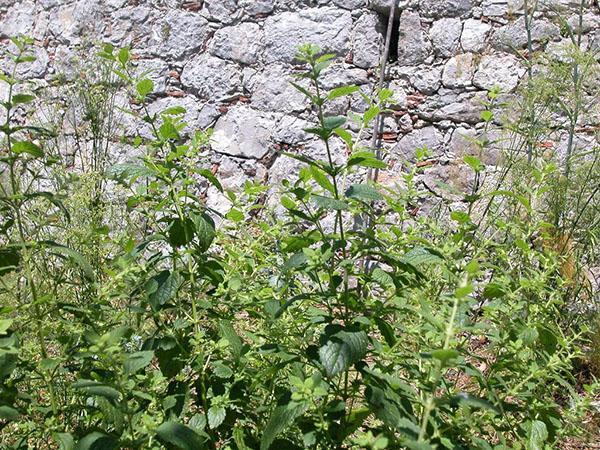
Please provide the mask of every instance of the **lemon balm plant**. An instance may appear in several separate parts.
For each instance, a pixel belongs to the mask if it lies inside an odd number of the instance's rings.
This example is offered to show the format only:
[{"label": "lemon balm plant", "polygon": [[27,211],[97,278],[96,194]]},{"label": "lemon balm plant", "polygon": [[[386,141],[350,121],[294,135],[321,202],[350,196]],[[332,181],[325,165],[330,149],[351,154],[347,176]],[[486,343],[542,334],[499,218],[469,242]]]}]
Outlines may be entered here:
[{"label": "lemon balm plant", "polygon": [[[62,243],[71,217],[62,196],[77,188],[67,182],[46,184],[45,179],[61,178],[55,164],[61,158],[46,146],[47,130],[26,124],[22,112],[36,99],[10,74],[2,78],[10,86],[2,143],[2,246],[0,250],[0,379],[0,444],[3,448],[120,449],[361,449],[552,448],[564,436],[576,434],[581,405],[574,388],[572,361],[580,355],[576,332],[564,326],[561,316],[566,294],[561,283],[560,257],[531,241],[545,218],[535,207],[548,191],[553,168],[534,161],[526,196],[504,184],[489,192],[479,185],[461,194],[461,201],[444,205],[449,214],[441,219],[415,215],[412,206],[429,200],[417,182],[421,167],[408,164],[398,186],[385,188],[372,181],[359,181],[369,169],[385,170],[387,165],[362,143],[376,116],[385,111],[393,93],[383,88],[371,98],[352,85],[324,90],[321,76],[334,59],[310,44],[300,48],[296,58],[301,64],[294,86],[303,93],[314,115],[314,125],[307,129],[323,151],[320,158],[299,151],[278,156],[302,162],[302,169],[279,186],[281,208],[275,211],[259,202],[266,189],[248,182],[241,193],[225,192],[234,207],[222,218],[204,202],[206,187],[223,188],[205,165],[211,132],[190,130],[184,120],[186,109],[176,106],[151,114],[154,85],[144,74],[137,74],[129,50],[106,46],[99,53],[119,78],[141,132],[127,139],[143,156],[105,170],[101,201],[131,217],[124,225],[100,217],[102,239],[78,243],[81,254]],[[330,103],[342,97],[362,95],[365,111],[344,116],[330,115]],[[26,40],[15,40],[14,64],[30,60]],[[487,169],[476,156],[464,159],[478,181]],[[103,256],[93,268],[82,255],[99,246]],[[505,214],[507,206],[527,209],[527,221]],[[493,121],[492,102],[482,119]]]}]

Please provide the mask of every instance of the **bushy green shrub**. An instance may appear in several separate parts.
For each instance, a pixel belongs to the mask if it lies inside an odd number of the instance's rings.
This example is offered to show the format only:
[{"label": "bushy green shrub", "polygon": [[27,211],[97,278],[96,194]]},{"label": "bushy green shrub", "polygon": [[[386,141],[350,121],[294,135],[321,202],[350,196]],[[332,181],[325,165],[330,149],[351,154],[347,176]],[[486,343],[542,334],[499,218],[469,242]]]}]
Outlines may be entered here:
[{"label": "bushy green shrub", "polygon": [[[103,236],[86,245],[87,233],[69,233],[69,206],[80,183],[47,184],[60,171],[60,155],[45,152],[53,135],[42,128],[19,123],[14,112],[36,100],[13,75],[2,77],[12,88],[7,102],[0,163],[1,190],[0,313],[0,443],[5,448],[117,449],[168,448],[278,449],[289,448],[531,449],[554,448],[563,437],[577,434],[586,403],[580,400],[572,367],[583,352],[578,328],[567,326],[565,305],[576,295],[561,272],[564,260],[557,250],[533,242],[548,220],[545,211],[537,208],[548,196],[557,166],[535,157],[530,163],[527,183],[517,187],[507,182],[488,190],[478,182],[440,219],[415,215],[411,207],[426,197],[416,183],[418,163],[402,174],[403,187],[385,188],[372,181],[354,183],[369,169],[386,170],[386,165],[346,128],[348,119],[365,131],[388,106],[393,94],[384,88],[370,98],[351,85],[324,91],[319,78],[333,58],[306,44],[296,56],[305,66],[296,84],[314,110],[314,126],[306,130],[321,140],[323,160],[299,153],[283,154],[304,164],[296,178],[281,182],[280,214],[256,204],[265,188],[247,183],[242,194],[227,193],[234,206],[224,218],[204,204],[203,186],[223,187],[200,158],[210,139],[210,132],[184,133],[184,108],[172,107],[151,116],[147,104],[153,82],[134,73],[128,50],[104,46],[99,56],[110,63],[136,106],[132,114],[151,129],[151,138],[138,138],[132,143],[144,150],[142,159],[108,168],[101,179],[118,182],[126,198],[122,209],[135,218],[124,230],[104,218],[84,224],[91,233]],[[350,95],[363,95],[367,111],[347,117],[326,114],[328,102]],[[15,39],[14,64],[30,59],[26,40]],[[477,181],[487,168],[475,155],[464,159]],[[334,140],[346,146],[348,157],[332,154]],[[494,92],[483,120],[493,123]],[[89,189],[91,200],[104,190]],[[99,257],[90,265],[88,251]]]}]

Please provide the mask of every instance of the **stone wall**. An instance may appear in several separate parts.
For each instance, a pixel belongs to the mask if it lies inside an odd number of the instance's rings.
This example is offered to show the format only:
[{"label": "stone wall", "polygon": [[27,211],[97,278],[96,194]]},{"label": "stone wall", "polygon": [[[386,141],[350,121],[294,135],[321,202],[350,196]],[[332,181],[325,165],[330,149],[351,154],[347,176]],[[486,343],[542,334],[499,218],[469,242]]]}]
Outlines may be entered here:
[{"label": "stone wall", "polygon": [[[28,67],[23,76],[47,80],[59,72],[69,70],[67,62],[76,47],[91,40],[131,46],[141,69],[152,71],[156,89],[154,109],[177,102],[186,107],[189,126],[200,128],[214,126],[213,153],[211,157],[222,183],[229,188],[239,188],[246,179],[270,181],[280,180],[296,168],[294,162],[277,154],[283,149],[297,149],[317,155],[323,149],[302,130],[312,119],[304,97],[288,84],[295,69],[293,58],[298,44],[310,42],[340,56],[324,77],[326,88],[354,82],[370,93],[377,79],[377,72],[391,0],[0,0],[0,33],[4,37],[24,32],[38,41],[37,62]],[[473,150],[468,138],[482,128],[480,116],[487,90],[498,85],[507,96],[516,89],[526,72],[515,52],[526,49],[527,40],[522,9],[524,0],[399,0],[387,83],[395,92],[395,114],[385,119],[384,141],[391,166],[411,157],[417,147],[427,146],[434,155],[423,182],[433,178],[460,183],[468,173],[459,162],[462,154]],[[558,52],[567,39],[558,14],[575,27],[579,0],[540,0],[532,31],[535,48]],[[600,16],[597,3],[586,7],[583,23],[584,46],[600,47]],[[358,97],[336,103],[332,108],[337,114],[365,107]],[[484,155],[485,163],[495,164],[495,152]],[[345,158],[344,148],[339,147],[336,157]],[[382,180],[393,182],[393,175]]]}]

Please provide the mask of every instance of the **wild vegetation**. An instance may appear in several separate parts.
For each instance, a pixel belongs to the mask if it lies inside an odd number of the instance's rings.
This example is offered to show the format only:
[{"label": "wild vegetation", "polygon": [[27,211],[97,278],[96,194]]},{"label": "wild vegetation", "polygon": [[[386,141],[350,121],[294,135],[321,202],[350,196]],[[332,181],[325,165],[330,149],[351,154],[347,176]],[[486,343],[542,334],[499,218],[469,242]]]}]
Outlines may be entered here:
[{"label": "wild vegetation", "polygon": [[[324,91],[319,76],[334,59],[310,44],[300,48],[296,59],[305,67],[295,83],[313,109],[314,126],[306,130],[322,141],[323,160],[297,152],[281,155],[303,163],[298,175],[275,186],[281,204],[272,209],[261,202],[268,187],[247,183],[242,193],[225,192],[234,206],[223,216],[205,205],[206,189],[223,189],[205,162],[210,130],[188,131],[182,106],[151,114],[146,106],[154,85],[146,75],[136,73],[129,50],[103,46],[95,63],[97,79],[84,78],[71,95],[73,107],[83,112],[72,126],[91,145],[84,148],[65,138],[64,123],[44,121],[30,111],[46,97],[18,79],[18,66],[32,60],[29,39],[15,38],[9,58],[14,69],[0,78],[10,87],[4,106],[0,158],[0,379],[0,441],[2,448],[121,449],[364,449],[550,449],[576,437],[585,442],[598,426],[596,378],[600,372],[597,290],[585,272],[598,264],[600,150],[573,146],[587,99],[597,94],[597,60],[575,43],[565,58],[542,63],[543,71],[534,72],[508,118],[499,92],[491,91],[481,119],[487,124],[475,142],[477,153],[463,158],[470,171],[466,191],[435,197],[415,182],[429,151],[415,148],[415,161],[407,161],[393,189],[377,184],[375,173],[388,167],[364,141],[377,116],[386,113],[394,93],[382,88],[369,97],[351,85]],[[110,152],[116,138],[115,115],[127,113],[147,132],[129,141],[143,156],[126,164],[111,165]],[[365,111],[345,117],[329,114],[329,104],[339,97],[363,96]],[[557,128],[569,132],[567,155],[551,154],[542,144]],[[482,156],[493,148],[503,151],[502,165],[493,170],[483,165]],[[115,105],[117,92],[131,100],[125,113]],[[348,158],[334,154],[336,140],[346,146]],[[429,205],[431,214],[417,213],[416,205]]]}]

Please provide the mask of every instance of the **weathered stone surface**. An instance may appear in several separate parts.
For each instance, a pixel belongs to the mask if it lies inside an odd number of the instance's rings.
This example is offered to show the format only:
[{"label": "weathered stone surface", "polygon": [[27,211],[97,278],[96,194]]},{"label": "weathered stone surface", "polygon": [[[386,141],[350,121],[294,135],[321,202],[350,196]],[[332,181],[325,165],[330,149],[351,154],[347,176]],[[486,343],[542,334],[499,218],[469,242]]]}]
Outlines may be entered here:
[{"label": "weathered stone surface", "polygon": [[488,90],[497,85],[503,92],[511,92],[518,84],[520,79],[526,71],[520,64],[518,59],[511,55],[498,56],[492,55],[483,56],[473,79],[473,84],[479,88]]},{"label": "weathered stone surface", "polygon": [[434,153],[438,153],[442,150],[443,140],[443,134],[436,128],[432,126],[427,126],[427,127],[416,129],[402,137],[398,143],[392,148],[391,152],[393,155],[397,155],[405,159],[412,160],[414,157],[416,149],[425,147]]},{"label": "weathered stone surface", "polygon": [[212,54],[221,58],[230,60],[245,64],[253,64],[257,62],[262,48],[262,30],[258,24],[248,22],[244,22],[234,26],[221,28],[215,34],[211,42],[210,49]]},{"label": "weathered stone surface", "polygon": [[203,130],[213,125],[215,121],[220,115],[215,105],[210,103],[205,103],[198,100],[194,97],[190,95],[181,98],[167,97],[161,98],[149,105],[149,113],[154,114],[159,113],[168,108],[180,106],[186,109],[183,118],[187,125],[184,130],[185,133],[192,133],[197,130]]},{"label": "weathered stone surface", "polygon": [[204,5],[202,11],[209,20],[221,22],[225,24],[232,23],[241,16],[241,9],[239,9],[236,0],[204,0]]},{"label": "weathered stone surface", "polygon": [[463,53],[452,58],[445,64],[442,78],[442,82],[445,87],[452,88],[459,88],[469,86],[472,84],[472,80],[475,68],[473,53]]},{"label": "weathered stone surface", "polygon": [[333,64],[322,72],[322,76],[320,80],[320,85],[326,90],[328,90],[345,85],[362,85],[368,83],[368,76],[365,70],[358,68],[347,67],[341,64]]},{"label": "weathered stone surface", "polygon": [[[524,18],[520,18],[496,30],[491,37],[491,44],[498,49],[509,50],[516,48],[523,48],[527,46],[528,41]],[[559,37],[560,31],[558,26],[544,19],[537,19],[532,22],[531,31],[532,42],[536,42],[547,41]]]},{"label": "weathered stone surface", "polygon": [[438,90],[441,84],[442,68],[440,67],[433,67],[429,68],[425,68],[417,71],[410,79],[412,85],[419,91],[427,95],[432,95]]},{"label": "weathered stone surface", "polygon": [[246,13],[252,16],[257,15],[267,14],[272,12],[275,6],[275,0],[239,0],[238,5],[246,11]]},{"label": "weathered stone surface", "polygon": [[294,80],[287,66],[276,64],[271,64],[263,71],[244,72],[244,88],[251,93],[251,100],[253,107],[265,111],[275,111],[289,113],[302,111],[306,109],[308,101],[301,92],[300,92],[290,84]]},{"label": "weathered stone surface", "polygon": [[105,40],[116,45],[127,45],[133,48],[147,47],[150,43],[150,37],[152,34],[152,24],[150,20],[152,10],[146,7],[137,6],[118,9],[111,18],[110,22],[105,31]]},{"label": "weathered stone surface", "polygon": [[303,130],[314,125],[312,123],[294,116],[284,115],[277,123],[273,138],[277,142],[292,145],[297,145],[308,140],[311,136]]},{"label": "weathered stone surface", "polygon": [[210,98],[218,101],[240,91],[241,85],[241,73],[237,65],[206,54],[200,54],[188,62],[185,66],[182,73],[181,78],[182,86],[192,88],[200,98],[206,99]]},{"label": "weathered stone surface", "polygon": [[241,106],[233,108],[225,115],[220,118],[215,125],[213,134],[211,138],[211,147],[216,152],[238,157],[247,158],[259,159],[263,157],[268,153],[271,143],[270,139],[276,124],[271,120],[263,116],[257,111],[245,106]]},{"label": "weathered stone surface", "polygon": [[523,4],[523,0],[483,0],[482,7],[482,12],[484,16],[503,16],[506,14],[511,14],[522,10]]},{"label": "weathered stone surface", "polygon": [[342,8],[349,9],[347,10],[352,10],[361,8],[366,5],[366,0],[333,0],[333,4]]},{"label": "weathered stone surface", "polygon": [[154,53],[162,57],[167,57],[178,59],[204,46],[209,34],[208,22],[203,17],[196,13],[178,10],[169,10],[163,18],[152,27],[151,47]]},{"label": "weathered stone surface", "polygon": [[167,86],[167,72],[169,71],[169,67],[167,63],[160,59],[143,59],[138,61],[137,68],[137,72],[141,74],[146,74],[146,77],[152,80],[154,84],[154,89],[153,93],[164,93]]},{"label": "weathered stone surface", "polygon": [[484,108],[483,104],[487,96],[486,92],[470,92],[460,93],[445,89],[440,89],[437,96],[428,98],[421,104],[417,107],[417,115],[422,119],[427,121],[436,122],[447,120],[457,123],[465,123],[474,124],[481,121],[480,115]]},{"label": "weathered stone surface", "polygon": [[371,12],[366,12],[359,17],[352,31],[352,44],[353,64],[362,68],[367,68],[376,67],[380,61],[381,48],[383,43],[382,26],[381,20],[378,14]]},{"label": "weathered stone surface", "polygon": [[[500,159],[501,153],[497,145],[494,145],[493,142],[499,140],[500,136],[497,132],[490,132],[487,137],[481,135],[481,133],[471,128],[459,127],[453,131],[449,146],[449,150],[457,157],[462,159],[465,155],[477,156],[485,165],[497,165]],[[476,144],[476,139],[487,140],[491,144],[488,146],[482,147]]]},{"label": "weathered stone surface", "polygon": [[[392,4],[394,0],[369,0],[368,5],[369,8],[374,10],[383,14],[389,14]],[[417,0],[395,0],[396,8],[395,13],[396,17],[399,17],[400,11],[405,9],[410,6],[416,6]]]},{"label": "weathered stone surface", "polygon": [[454,17],[462,15],[469,12],[473,5],[473,0],[421,0],[419,3],[420,8],[424,15],[428,17]]},{"label": "weathered stone surface", "polygon": [[460,40],[460,43],[463,50],[467,52],[473,52],[477,53],[482,51],[485,49],[487,36],[491,29],[490,25],[479,20],[471,19],[467,19],[464,23]]},{"label": "weathered stone surface", "polygon": [[433,48],[436,54],[446,57],[451,56],[455,53],[458,47],[459,40],[461,36],[462,26],[461,20],[457,18],[443,18],[433,23],[429,33],[431,37]]},{"label": "weathered stone surface", "polygon": [[431,45],[427,39],[426,34],[421,23],[421,18],[419,14],[413,11],[405,10],[401,15],[399,28],[398,57],[399,62],[403,64],[417,64],[421,63],[425,60],[431,49]]},{"label": "weathered stone surface", "polygon": [[312,43],[320,46],[322,50],[342,55],[348,51],[350,46],[350,34],[352,26],[352,18],[350,12],[328,7],[322,8],[303,9],[295,13],[291,12],[286,12],[267,18],[264,26],[266,50],[264,59],[267,64],[277,61],[291,62],[296,54],[298,46],[305,43]]}]

